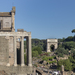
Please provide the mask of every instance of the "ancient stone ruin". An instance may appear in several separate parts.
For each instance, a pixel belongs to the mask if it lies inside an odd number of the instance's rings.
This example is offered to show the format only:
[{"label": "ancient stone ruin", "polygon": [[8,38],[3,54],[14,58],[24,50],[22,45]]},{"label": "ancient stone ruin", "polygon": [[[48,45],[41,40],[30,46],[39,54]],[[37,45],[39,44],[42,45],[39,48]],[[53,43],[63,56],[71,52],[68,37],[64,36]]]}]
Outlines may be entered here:
[{"label": "ancient stone ruin", "polygon": [[[18,29],[16,33],[15,30],[15,22],[14,24],[15,18],[15,7],[13,7],[11,11],[12,12],[0,12],[0,70],[4,70],[6,73],[13,74],[18,74],[16,75],[20,74],[24,75],[22,74],[31,74],[32,72],[32,60],[31,45],[31,32],[27,32],[22,29]],[[27,64],[25,64],[24,59],[24,38],[26,38],[27,46],[26,44],[27,48]]]},{"label": "ancient stone ruin", "polygon": [[51,46],[55,47],[53,49],[53,50],[57,49],[58,45],[58,39],[47,39],[46,41],[47,43],[47,47],[46,52],[51,52]]}]

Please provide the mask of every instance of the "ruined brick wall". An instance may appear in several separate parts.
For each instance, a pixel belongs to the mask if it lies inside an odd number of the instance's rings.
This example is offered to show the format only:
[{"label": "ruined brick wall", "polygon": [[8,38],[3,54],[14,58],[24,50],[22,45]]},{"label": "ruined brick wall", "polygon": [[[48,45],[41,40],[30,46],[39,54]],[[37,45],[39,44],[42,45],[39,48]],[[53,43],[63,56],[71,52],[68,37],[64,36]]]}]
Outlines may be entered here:
[{"label": "ruined brick wall", "polygon": [[8,44],[8,38],[7,40],[5,36],[0,36],[0,65],[6,65],[9,61],[9,57],[8,59],[9,55],[9,50],[8,47],[9,49]]}]

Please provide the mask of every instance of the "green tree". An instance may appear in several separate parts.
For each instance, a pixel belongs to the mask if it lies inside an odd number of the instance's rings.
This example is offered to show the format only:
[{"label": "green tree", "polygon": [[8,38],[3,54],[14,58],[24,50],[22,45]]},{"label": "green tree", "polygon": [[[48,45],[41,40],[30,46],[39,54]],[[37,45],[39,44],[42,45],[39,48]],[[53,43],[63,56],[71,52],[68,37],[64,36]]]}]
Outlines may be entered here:
[{"label": "green tree", "polygon": [[37,57],[38,55],[38,51],[32,51],[32,57]]},{"label": "green tree", "polygon": [[[74,29],[70,32],[75,33],[75,29]],[[75,34],[73,40],[75,41]]]},{"label": "green tree", "polygon": [[32,48],[34,48],[34,47],[38,46],[42,49],[40,50],[46,50],[46,45],[45,47],[46,43],[46,40],[34,39],[32,39]]},{"label": "green tree", "polygon": [[74,70],[75,72],[75,61],[74,57],[70,55],[68,58],[70,61],[72,65],[72,70]]},{"label": "green tree", "polygon": [[59,43],[58,48],[62,48],[62,44],[60,44]]},{"label": "green tree", "polygon": [[59,60],[57,63],[57,67],[60,71],[61,69],[62,64],[63,66],[63,60]]},{"label": "green tree", "polygon": [[75,33],[75,29],[74,29],[70,32]]},{"label": "green tree", "polygon": [[55,53],[60,57],[63,57],[64,54],[67,55],[69,54],[68,49],[60,48],[58,48]]},{"label": "green tree", "polygon": [[65,41],[73,41],[73,37],[71,36],[70,36],[66,38]]},{"label": "green tree", "polygon": [[71,50],[71,48],[75,48],[75,42],[71,41],[67,42],[64,42],[62,45],[63,48]]},{"label": "green tree", "polygon": [[35,47],[31,50],[34,51],[38,51],[38,54],[41,54],[42,52],[41,48],[39,47]]},{"label": "green tree", "polygon": [[69,59],[65,59],[67,60],[61,60],[57,62],[57,65],[58,69],[61,69],[61,66],[64,65],[64,69],[67,71],[73,70],[72,69],[72,64]]},{"label": "green tree", "polygon": [[72,65],[69,59],[65,59],[67,60],[64,60],[63,64],[64,66],[66,71],[71,71],[72,70],[72,66],[70,65]]}]

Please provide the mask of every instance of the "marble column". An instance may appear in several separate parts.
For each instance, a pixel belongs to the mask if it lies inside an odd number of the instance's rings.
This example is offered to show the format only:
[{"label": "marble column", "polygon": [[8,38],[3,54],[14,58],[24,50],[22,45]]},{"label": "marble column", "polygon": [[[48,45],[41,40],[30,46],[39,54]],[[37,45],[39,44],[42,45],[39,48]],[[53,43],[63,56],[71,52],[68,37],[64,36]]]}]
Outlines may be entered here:
[{"label": "marble column", "polygon": [[16,44],[16,36],[14,36],[14,66],[17,66],[17,55]]},{"label": "marble column", "polygon": [[31,45],[31,36],[28,36],[28,66],[32,66],[32,56]]},{"label": "marble column", "polygon": [[22,36],[21,39],[21,66],[22,66],[26,65],[24,63],[24,36]]}]

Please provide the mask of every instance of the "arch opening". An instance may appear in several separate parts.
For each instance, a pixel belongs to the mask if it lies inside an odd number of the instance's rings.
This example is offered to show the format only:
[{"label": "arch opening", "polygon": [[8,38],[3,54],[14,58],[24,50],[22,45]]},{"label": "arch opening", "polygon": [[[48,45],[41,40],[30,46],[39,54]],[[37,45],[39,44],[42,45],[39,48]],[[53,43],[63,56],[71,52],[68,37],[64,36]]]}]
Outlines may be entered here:
[{"label": "arch opening", "polygon": [[53,45],[50,46],[50,50],[52,53],[55,49],[55,46]]}]

